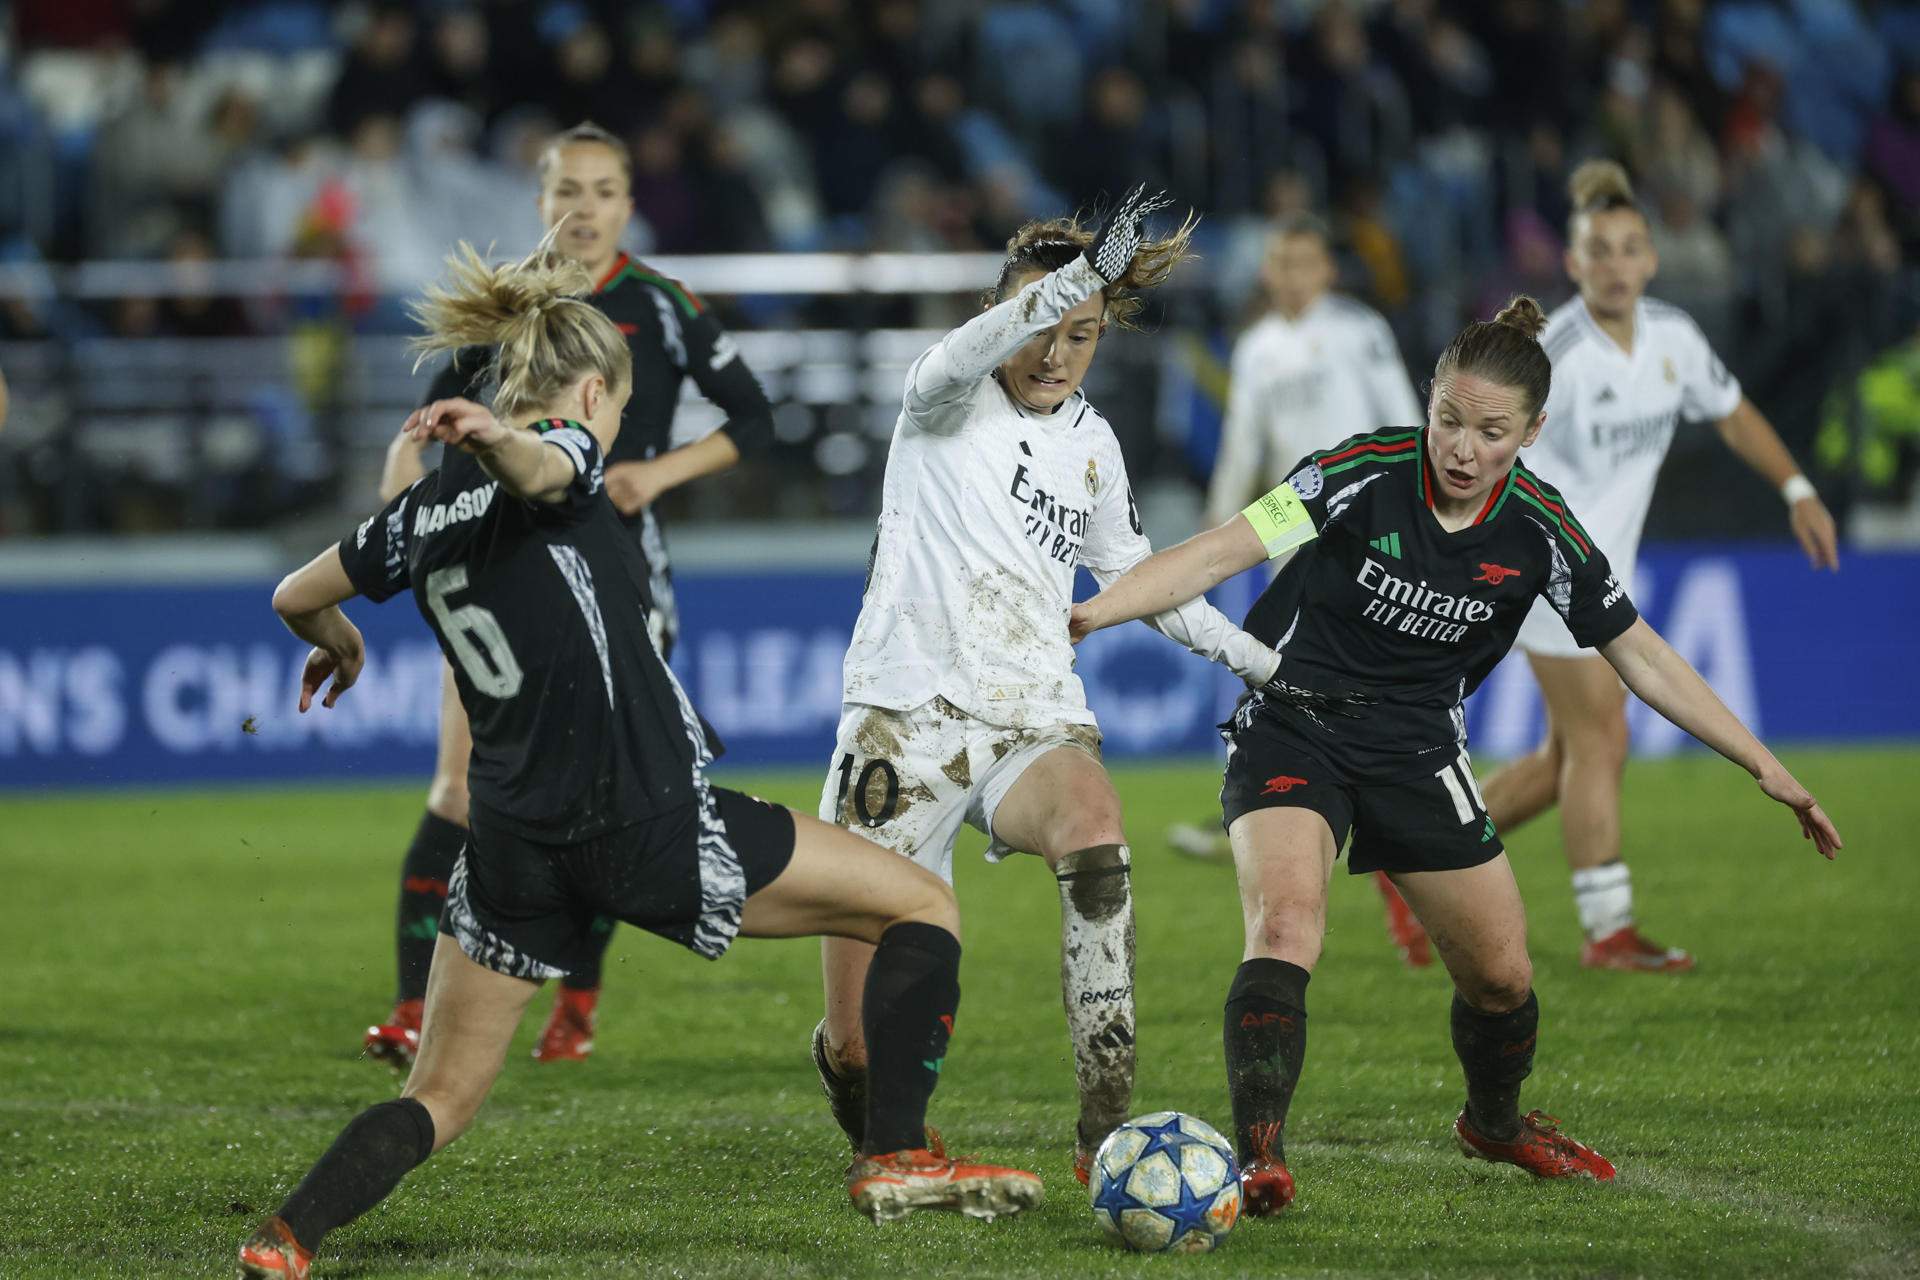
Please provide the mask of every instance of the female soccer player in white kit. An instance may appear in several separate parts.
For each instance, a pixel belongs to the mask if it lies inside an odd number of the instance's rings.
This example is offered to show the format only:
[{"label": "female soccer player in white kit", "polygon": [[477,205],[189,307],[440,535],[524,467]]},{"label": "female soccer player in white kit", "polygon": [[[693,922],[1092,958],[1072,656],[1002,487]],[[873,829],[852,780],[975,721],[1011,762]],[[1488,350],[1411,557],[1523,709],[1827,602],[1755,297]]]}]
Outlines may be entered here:
[{"label": "female soccer player in white kit", "polygon": [[[990,834],[990,860],[1020,849],[1044,857],[1058,878],[1062,910],[1062,983],[1080,1095],[1075,1172],[1085,1182],[1093,1148],[1129,1114],[1134,1066],[1133,917],[1119,802],[1098,757],[1099,737],[1065,631],[1076,565],[1109,582],[1149,554],[1113,430],[1078,389],[1108,323],[1124,325],[1143,305],[1134,294],[1161,283],[1186,255],[1191,221],[1166,240],[1146,242],[1142,219],[1168,202],[1135,191],[1094,235],[1069,219],[1032,224],[1015,234],[988,308],[921,355],[911,367],[886,472],[883,504],[864,602],[845,665],[845,707],[819,813],[951,879],[954,841],[964,821]],[[814,1056],[837,1119],[858,1147],[866,1049],[860,1038],[861,992],[871,947],[834,941],[823,948],[827,1016],[815,1031]],[[1271,677],[1278,658],[1200,600],[1148,620],[1162,633],[1258,684]]]},{"label": "female soccer player in white kit", "polygon": [[[1554,370],[1544,429],[1534,451],[1537,470],[1565,493],[1631,593],[1637,550],[1660,467],[1680,421],[1711,420],[1729,447],[1780,492],[1788,507],[1791,529],[1815,568],[1838,568],[1835,523],[1769,423],[1748,399],[1686,312],[1642,295],[1658,266],[1648,224],[1622,167],[1608,160],[1582,164],[1569,181],[1574,210],[1565,265],[1580,293],[1552,313],[1542,339]],[[1552,609],[1537,603],[1518,636],[1547,703],[1548,737],[1537,751],[1492,774],[1482,786],[1489,815],[1504,833],[1558,803],[1588,967],[1673,972],[1692,968],[1688,952],[1652,944],[1635,927],[1629,872],[1620,851],[1619,793],[1629,744],[1623,684],[1603,656],[1578,644]]]}]

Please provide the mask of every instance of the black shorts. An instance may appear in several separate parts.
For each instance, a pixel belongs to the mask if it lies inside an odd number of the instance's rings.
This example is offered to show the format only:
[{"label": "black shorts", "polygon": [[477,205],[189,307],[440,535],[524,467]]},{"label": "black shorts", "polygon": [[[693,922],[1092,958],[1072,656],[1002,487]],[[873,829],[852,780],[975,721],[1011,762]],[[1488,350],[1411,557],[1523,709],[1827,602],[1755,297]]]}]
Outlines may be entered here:
[{"label": "black shorts", "polygon": [[1503,845],[1481,800],[1465,749],[1435,773],[1397,782],[1355,782],[1312,750],[1311,744],[1265,715],[1258,715],[1248,727],[1233,726],[1228,735],[1230,749],[1221,794],[1224,824],[1229,827],[1242,815],[1260,809],[1287,807],[1310,809],[1326,819],[1338,850],[1352,837],[1347,853],[1350,873],[1460,870],[1487,862],[1503,852]]},{"label": "black shorts", "polygon": [[594,919],[609,916],[648,930],[713,959],[723,954],[737,932],[744,900],[779,876],[792,858],[796,833],[791,812],[742,793],[706,784],[700,800],[606,835],[573,844],[544,844],[491,827],[476,809],[469,840],[452,874],[440,928],[478,965],[527,980],[559,977],[590,962]]}]

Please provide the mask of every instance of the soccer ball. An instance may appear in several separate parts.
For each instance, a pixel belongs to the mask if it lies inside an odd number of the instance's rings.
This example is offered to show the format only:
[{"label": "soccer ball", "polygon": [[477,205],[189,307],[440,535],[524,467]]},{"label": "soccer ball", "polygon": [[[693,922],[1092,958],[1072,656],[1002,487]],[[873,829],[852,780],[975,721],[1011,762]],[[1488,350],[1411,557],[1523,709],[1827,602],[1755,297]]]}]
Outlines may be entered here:
[{"label": "soccer ball", "polygon": [[1220,1132],[1196,1117],[1166,1110],[1135,1118],[1111,1132],[1094,1157],[1090,1188],[1092,1209],[1105,1232],[1128,1249],[1146,1252],[1205,1252],[1223,1241],[1236,1223],[1241,1207],[1239,1173],[1232,1149]]}]

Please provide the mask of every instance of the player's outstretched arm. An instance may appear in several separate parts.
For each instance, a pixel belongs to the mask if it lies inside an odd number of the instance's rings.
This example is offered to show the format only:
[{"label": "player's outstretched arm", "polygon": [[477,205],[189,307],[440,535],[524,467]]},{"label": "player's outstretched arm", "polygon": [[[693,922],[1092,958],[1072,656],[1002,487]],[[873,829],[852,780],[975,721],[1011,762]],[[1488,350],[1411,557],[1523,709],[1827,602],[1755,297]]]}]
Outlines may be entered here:
[{"label": "player's outstretched arm", "polygon": [[1790,528],[1815,569],[1838,570],[1837,525],[1769,421],[1752,402],[1743,396],[1732,413],[1715,424],[1725,444],[1759,475],[1780,492],[1789,506]]},{"label": "player's outstretched arm", "polygon": [[358,593],[347,575],[337,543],[282,580],[273,594],[273,608],[291,632],[314,647],[303,670],[299,711],[309,711],[316,693],[330,675],[334,680],[321,705],[331,708],[342,693],[356,682],[365,662],[364,641],[360,633],[338,606]]},{"label": "player's outstretched arm", "polygon": [[1030,338],[1056,326],[1067,312],[1125,275],[1145,238],[1145,218],[1170,206],[1169,197],[1137,188],[1122,199],[1083,252],[1070,263],[1031,282],[1010,297],[953,330],[918,359],[910,371],[905,405],[910,421],[935,432],[958,429],[940,407],[964,402],[977,385]]},{"label": "player's outstretched arm", "polygon": [[1724,704],[1699,674],[1642,618],[1600,650],[1633,693],[1673,723],[1749,772],[1768,796],[1794,810],[1805,836],[1829,860],[1843,845],[1835,828],[1813,797]]},{"label": "player's outstretched arm", "polygon": [[[528,501],[558,502],[580,473],[563,450],[546,445],[534,431],[502,425],[487,408],[461,397],[427,404],[410,415],[402,431],[420,441],[437,441],[470,452],[507,492]],[[601,441],[603,450],[611,442]]]},{"label": "player's outstretched arm", "polygon": [[1268,559],[1266,548],[1243,513],[1221,525],[1146,558],[1092,598],[1073,607],[1069,629],[1074,642],[1097,630],[1173,610],[1200,596],[1224,580]]}]

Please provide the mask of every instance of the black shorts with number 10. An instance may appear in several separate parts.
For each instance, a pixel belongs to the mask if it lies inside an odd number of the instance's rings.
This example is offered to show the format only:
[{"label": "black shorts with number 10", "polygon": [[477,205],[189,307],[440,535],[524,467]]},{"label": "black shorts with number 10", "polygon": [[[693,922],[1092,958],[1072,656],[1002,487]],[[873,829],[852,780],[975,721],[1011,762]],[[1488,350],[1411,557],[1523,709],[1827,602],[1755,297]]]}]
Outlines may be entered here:
[{"label": "black shorts with number 10", "polygon": [[1433,772],[1398,782],[1359,781],[1327,760],[1306,731],[1291,729],[1281,717],[1305,714],[1285,707],[1266,707],[1222,726],[1230,750],[1220,795],[1226,827],[1248,812],[1271,808],[1304,808],[1322,815],[1331,830],[1337,850],[1345,846],[1350,873],[1454,871],[1479,865],[1503,853],[1503,845],[1481,800],[1466,751],[1436,758]]}]

